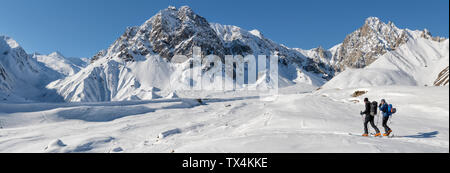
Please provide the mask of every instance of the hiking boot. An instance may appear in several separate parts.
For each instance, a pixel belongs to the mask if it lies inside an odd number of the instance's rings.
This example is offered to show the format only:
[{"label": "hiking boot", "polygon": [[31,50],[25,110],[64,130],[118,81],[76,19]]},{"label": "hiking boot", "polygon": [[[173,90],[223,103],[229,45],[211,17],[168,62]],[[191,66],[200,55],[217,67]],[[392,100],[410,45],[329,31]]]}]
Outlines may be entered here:
[{"label": "hiking boot", "polygon": [[392,132],[392,130],[390,130],[387,132],[387,136],[389,136]]},{"label": "hiking boot", "polygon": [[377,133],[376,135],[375,133],[375,137],[381,136],[381,133]]},{"label": "hiking boot", "polygon": [[364,134],[361,136],[366,136],[367,138],[368,134]]},{"label": "hiking boot", "polygon": [[388,133],[384,133],[383,136],[389,136],[389,134]]}]

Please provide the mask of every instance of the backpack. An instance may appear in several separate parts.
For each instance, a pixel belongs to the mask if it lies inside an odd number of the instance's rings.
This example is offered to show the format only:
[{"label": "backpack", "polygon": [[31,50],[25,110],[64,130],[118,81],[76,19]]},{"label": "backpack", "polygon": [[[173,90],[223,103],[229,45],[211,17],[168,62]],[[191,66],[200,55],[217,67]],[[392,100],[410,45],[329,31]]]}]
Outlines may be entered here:
[{"label": "backpack", "polygon": [[387,110],[388,108],[387,112],[389,112],[391,114],[395,114],[397,110],[396,108],[393,108],[392,104],[388,104]]},{"label": "backpack", "polygon": [[378,109],[378,103],[375,101],[373,101],[370,105],[370,115],[373,116],[377,115]]}]

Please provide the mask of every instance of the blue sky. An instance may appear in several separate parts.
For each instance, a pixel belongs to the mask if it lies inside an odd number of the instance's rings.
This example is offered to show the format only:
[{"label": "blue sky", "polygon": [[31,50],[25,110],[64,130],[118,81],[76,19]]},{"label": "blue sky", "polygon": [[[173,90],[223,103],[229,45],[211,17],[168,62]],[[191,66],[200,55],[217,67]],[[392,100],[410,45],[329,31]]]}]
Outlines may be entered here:
[{"label": "blue sky", "polygon": [[231,0],[223,1],[201,0],[96,0],[0,0],[0,35],[7,35],[17,40],[28,53],[37,52],[46,54],[57,51],[69,57],[90,57],[100,50],[105,49],[112,43],[124,32],[126,27],[140,25],[159,11],[171,5],[178,7],[184,5],[190,6],[195,12],[204,17],[210,22],[240,26],[246,30],[258,29],[268,38],[287,46],[308,49],[320,46],[328,48],[343,41],[346,35],[363,25],[364,20],[370,16],[380,17],[384,22],[393,21],[399,28],[422,29],[427,28],[435,35],[448,37],[449,25],[449,0],[303,0]]}]

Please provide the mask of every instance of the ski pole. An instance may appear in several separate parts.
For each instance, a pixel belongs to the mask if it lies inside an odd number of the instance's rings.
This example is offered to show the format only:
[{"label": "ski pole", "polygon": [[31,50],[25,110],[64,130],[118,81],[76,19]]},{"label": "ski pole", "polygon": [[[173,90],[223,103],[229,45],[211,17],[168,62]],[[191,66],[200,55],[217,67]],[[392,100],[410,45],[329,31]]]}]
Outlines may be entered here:
[{"label": "ski pole", "polygon": [[377,115],[376,119],[377,117],[377,122],[376,126],[379,126],[380,112],[379,110]]},{"label": "ski pole", "polygon": [[382,117],[380,109],[379,111],[378,124],[381,120],[381,116]]},{"label": "ski pole", "polygon": [[365,115],[361,114],[361,117],[363,124],[365,120],[364,117],[364,116]]}]

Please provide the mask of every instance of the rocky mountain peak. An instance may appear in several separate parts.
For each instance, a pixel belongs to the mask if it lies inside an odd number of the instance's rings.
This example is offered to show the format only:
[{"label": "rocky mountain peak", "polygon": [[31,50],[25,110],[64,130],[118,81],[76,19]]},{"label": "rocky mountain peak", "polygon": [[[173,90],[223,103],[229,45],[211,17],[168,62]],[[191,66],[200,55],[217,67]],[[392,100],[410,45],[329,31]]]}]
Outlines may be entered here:
[{"label": "rocky mountain peak", "polygon": [[368,17],[365,21],[365,25],[373,26],[377,26],[383,23],[378,17]]},{"label": "rocky mountain peak", "polygon": [[365,24],[364,25],[369,27],[373,29],[374,30],[379,30],[385,27],[395,29],[393,28],[398,29],[392,21],[389,21],[387,24],[383,22],[380,18],[376,17],[369,17],[365,20]]},{"label": "rocky mountain peak", "polygon": [[166,9],[175,10],[176,10],[178,9],[174,6],[170,6]]},{"label": "rocky mountain peak", "polygon": [[440,37],[439,36],[433,37],[431,33],[428,29],[425,29],[421,31],[421,37],[426,39],[430,39],[434,41],[441,42],[446,40],[446,38]]},{"label": "rocky mountain peak", "polygon": [[188,6],[182,6],[178,11],[179,14],[181,15],[188,16],[192,16],[190,17],[194,16],[197,16],[197,14],[195,14],[193,10]]},{"label": "rocky mountain peak", "polygon": [[360,30],[362,35],[365,36],[372,34],[375,34],[375,36],[379,36],[381,37],[388,36],[392,35],[393,32],[397,33],[398,32],[402,32],[401,29],[397,28],[393,22],[389,21],[387,24],[381,21],[379,18],[375,17],[370,17],[366,19],[365,24],[358,30]]},{"label": "rocky mountain peak", "polygon": [[139,27],[129,27],[121,37],[105,52],[100,52],[91,59],[94,61],[102,57],[107,57],[109,58],[118,57],[123,60],[128,61],[134,61],[149,54],[157,54],[169,60],[175,55],[184,55],[188,57],[192,56],[193,49],[195,46],[202,48],[202,55],[213,54],[223,57],[226,51],[223,46],[221,40],[210,26],[209,22],[204,18],[194,13],[192,9],[187,6],[184,6],[178,9],[172,7],[162,10]]},{"label": "rocky mountain peak", "polygon": [[177,10],[170,9],[163,10],[152,19],[152,30],[149,34],[149,39],[153,46],[154,51],[163,57],[171,57],[176,54],[191,56],[193,47],[202,47],[202,55],[211,54],[215,54],[223,57],[225,50],[220,39],[215,32],[210,26],[209,22],[204,18],[194,13],[192,9],[187,6],[184,6]]},{"label": "rocky mountain peak", "polygon": [[334,54],[333,58],[337,64],[335,64],[335,70],[339,72],[343,70],[348,67],[355,68],[362,68],[370,64],[376,60],[376,57],[385,53],[388,51],[394,50],[407,41],[408,37],[405,31],[396,27],[394,23],[390,22],[386,24],[376,17],[370,17],[365,20],[364,25],[360,28],[347,36],[341,46],[337,49],[338,51]]}]

